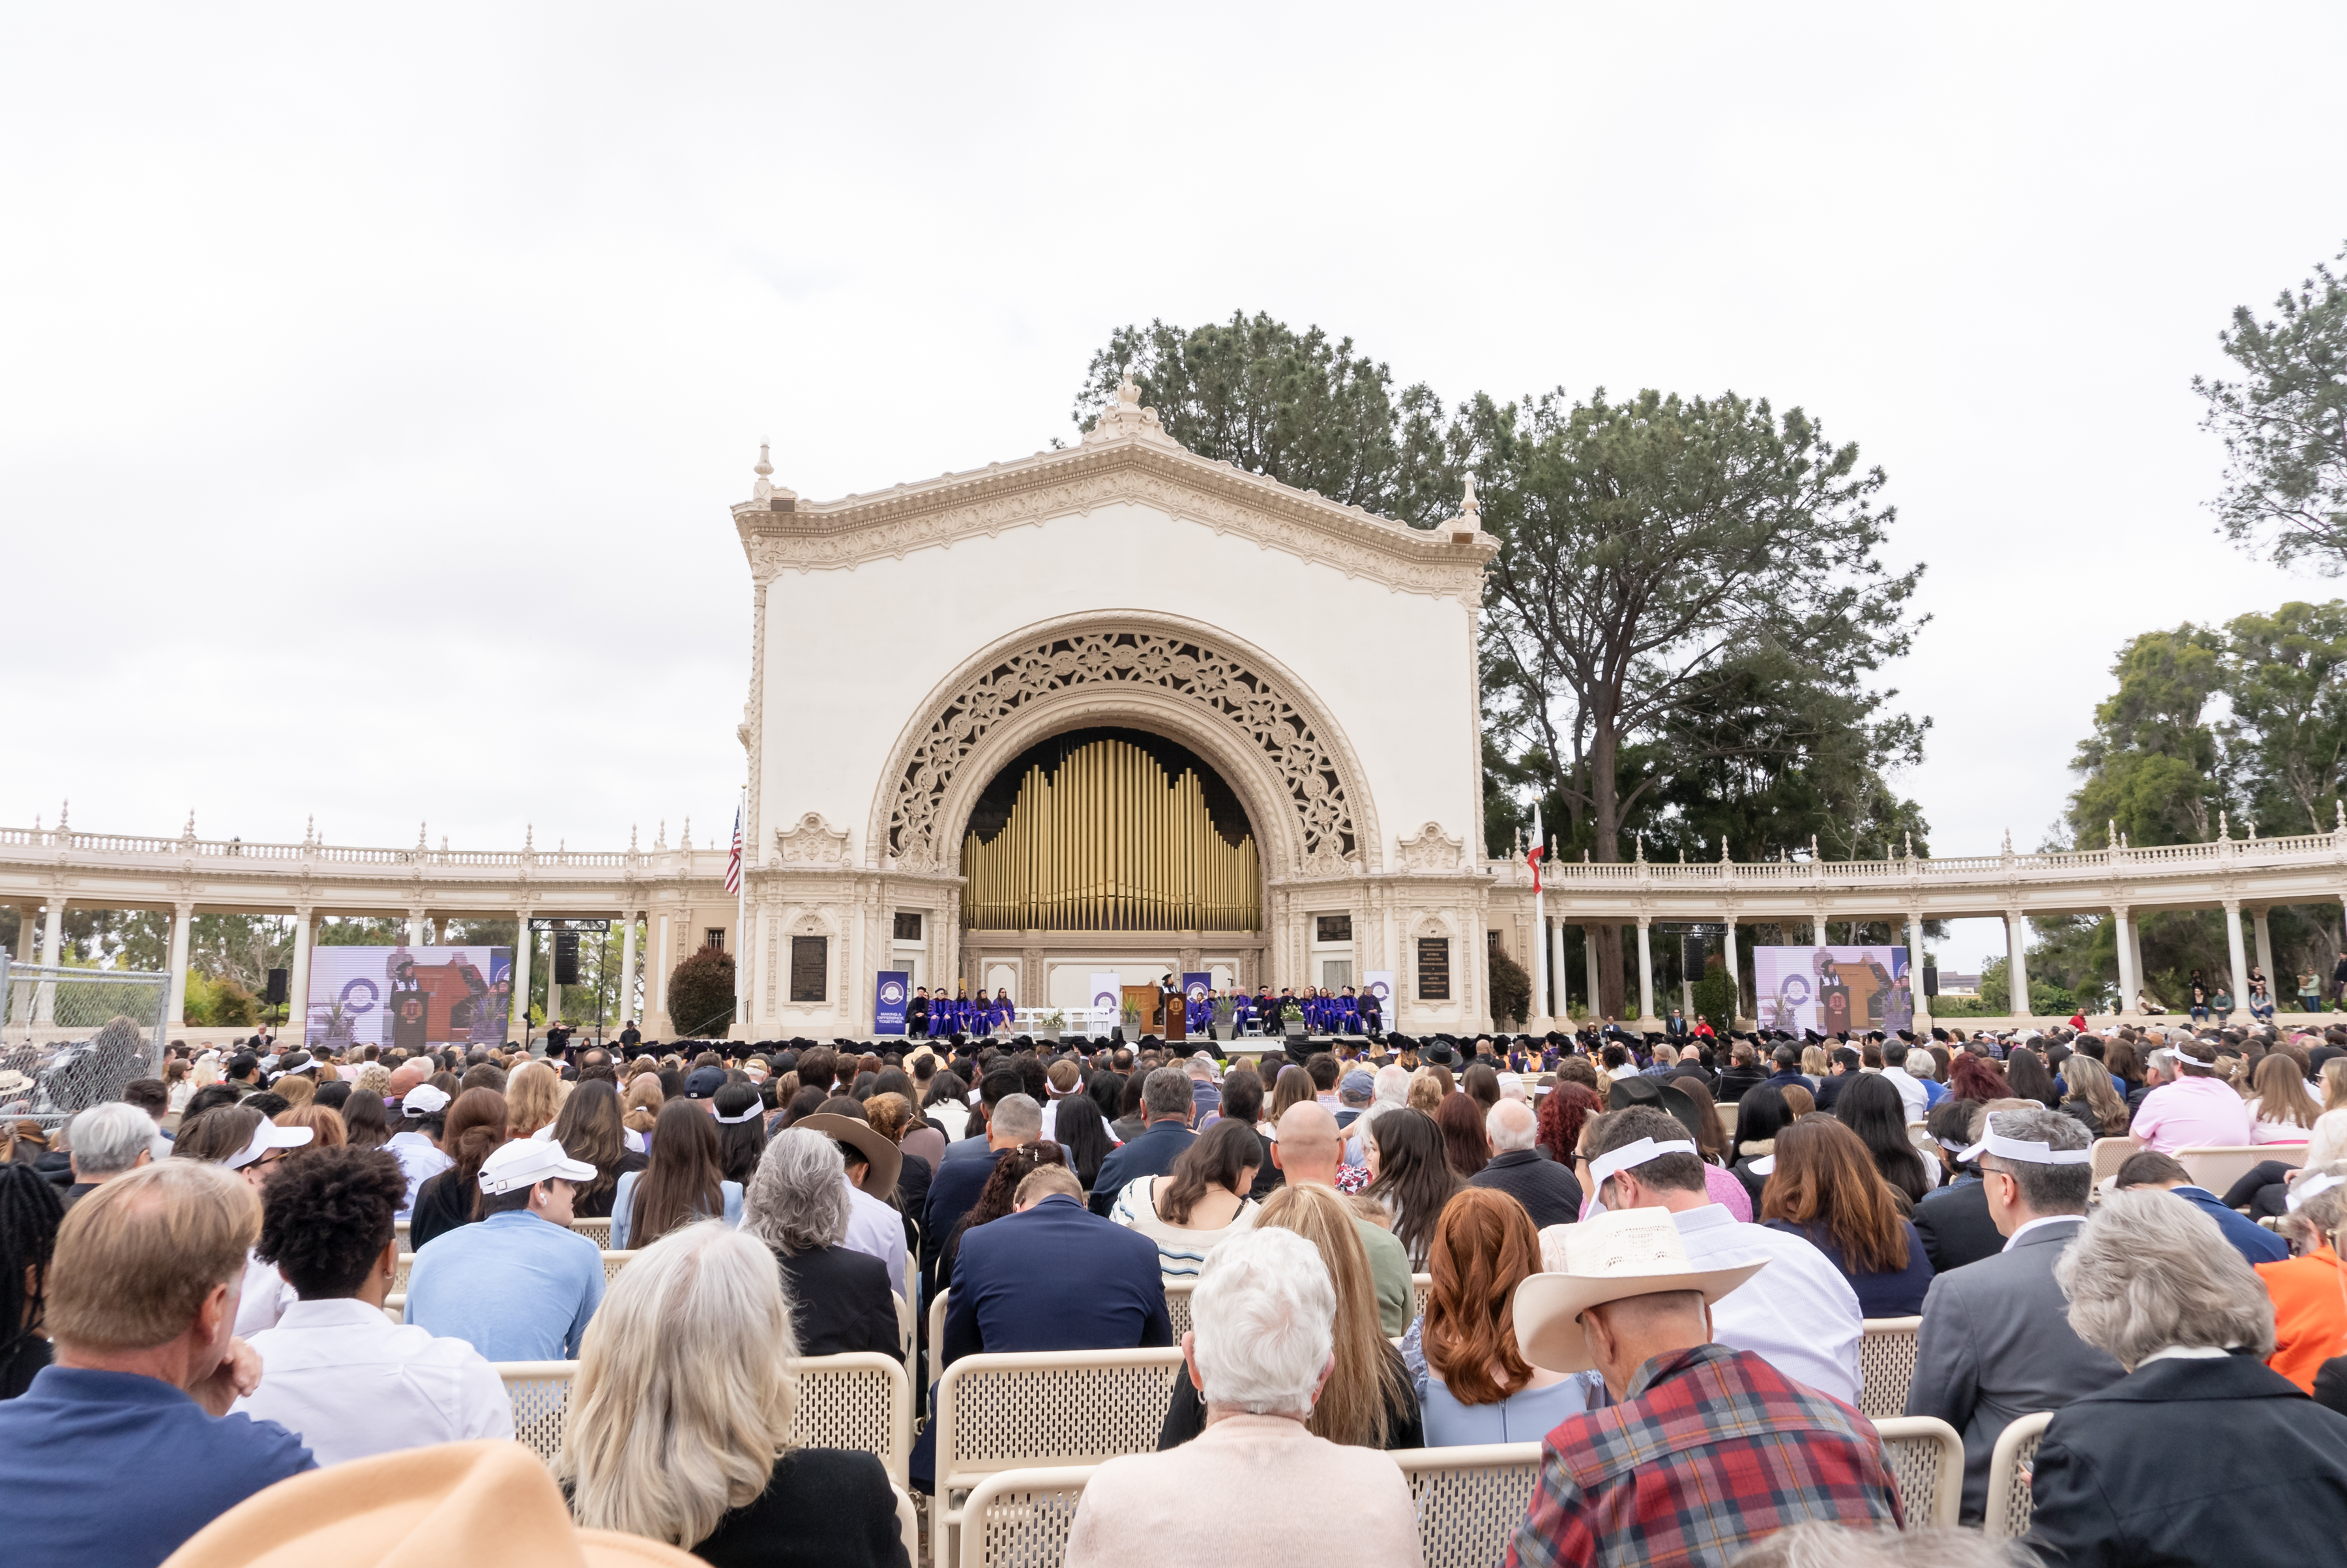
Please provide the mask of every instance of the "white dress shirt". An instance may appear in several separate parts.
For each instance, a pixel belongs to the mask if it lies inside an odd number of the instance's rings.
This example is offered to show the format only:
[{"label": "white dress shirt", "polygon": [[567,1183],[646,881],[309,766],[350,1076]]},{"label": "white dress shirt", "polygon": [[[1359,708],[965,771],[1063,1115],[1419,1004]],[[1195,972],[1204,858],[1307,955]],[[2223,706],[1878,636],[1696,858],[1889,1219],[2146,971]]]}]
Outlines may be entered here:
[{"label": "white dress shirt", "polygon": [[447,1442],[514,1437],[509,1399],[496,1368],[465,1340],[435,1337],[420,1327],[392,1325],[381,1309],[355,1298],[296,1301],[276,1325],[249,1341],[264,1364],[256,1392],[237,1399],[231,1409],[277,1422],[297,1435],[323,1466],[402,1450]]},{"label": "white dress shirt", "polygon": [[1925,1121],[1930,1106],[1929,1094],[1921,1081],[1904,1071],[1903,1067],[1885,1067],[1879,1075],[1899,1091],[1905,1106],[1906,1118],[1910,1122]]},{"label": "white dress shirt", "polygon": [[276,1325],[284,1312],[298,1301],[298,1295],[288,1286],[273,1265],[263,1263],[249,1251],[247,1266],[244,1272],[233,1332],[237,1337],[248,1338]]},{"label": "white dress shirt", "polygon": [[847,1184],[850,1204],[849,1220],[842,1245],[881,1260],[887,1268],[892,1290],[900,1297],[905,1294],[907,1254],[902,1218],[895,1208]]},{"label": "white dress shirt", "polygon": [[1672,1215],[1696,1270],[1702,1271],[1766,1260],[1767,1266],[1711,1307],[1715,1341],[1760,1356],[1784,1375],[1853,1407],[1859,1405],[1861,1384],[1859,1353],[1863,1331],[1861,1307],[1852,1286],[1823,1252],[1800,1236],[1758,1225],[1738,1223],[1726,1207],[1714,1204]]},{"label": "white dress shirt", "polygon": [[395,1216],[400,1219],[409,1218],[418,1190],[425,1181],[450,1168],[455,1161],[421,1132],[402,1132],[393,1134],[385,1146],[396,1158],[407,1178],[406,1193]]},{"label": "white dress shirt", "polygon": [[2048,1225],[2075,1223],[2083,1216],[2074,1214],[2056,1214],[2036,1217],[2022,1224],[2008,1236],[2000,1251],[2010,1252],[2031,1231]]}]

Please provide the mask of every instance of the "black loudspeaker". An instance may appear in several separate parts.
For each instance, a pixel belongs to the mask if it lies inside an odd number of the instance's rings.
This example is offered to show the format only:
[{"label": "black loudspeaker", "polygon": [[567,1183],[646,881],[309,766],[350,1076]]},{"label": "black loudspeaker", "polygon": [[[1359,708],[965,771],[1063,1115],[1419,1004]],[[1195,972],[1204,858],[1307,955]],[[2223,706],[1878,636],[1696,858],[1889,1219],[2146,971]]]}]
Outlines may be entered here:
[{"label": "black loudspeaker", "polygon": [[289,995],[290,970],[280,968],[268,969],[264,1000],[271,1006],[282,1006],[287,1002]]},{"label": "black loudspeaker", "polygon": [[1704,974],[1706,960],[1706,941],[1701,933],[1691,933],[1685,934],[1682,940],[1682,972],[1691,979],[1698,979]]},{"label": "black loudspeaker", "polygon": [[558,931],[554,938],[554,980],[557,985],[570,986],[579,984],[579,933],[568,931]]},{"label": "black loudspeaker", "polygon": [[1939,993],[1939,978],[1936,964],[1926,963],[1922,969],[1922,981],[1923,994],[1928,998],[1935,998]]}]

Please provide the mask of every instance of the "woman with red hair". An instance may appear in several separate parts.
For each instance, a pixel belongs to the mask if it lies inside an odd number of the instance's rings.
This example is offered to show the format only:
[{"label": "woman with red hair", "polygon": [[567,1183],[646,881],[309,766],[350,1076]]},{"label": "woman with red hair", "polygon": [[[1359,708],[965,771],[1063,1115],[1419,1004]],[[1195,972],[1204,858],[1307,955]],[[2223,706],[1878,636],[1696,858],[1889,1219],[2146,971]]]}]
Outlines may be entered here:
[{"label": "woman with red hair", "polygon": [[1517,1284],[1543,1266],[1539,1237],[1525,1210],[1514,1198],[1495,1190],[1468,1186],[1445,1205],[1427,1260],[1433,1283],[1426,1311],[1404,1353],[1416,1373],[1427,1447],[1538,1440],[1562,1420],[1588,1408],[1591,1388],[1584,1377],[1546,1371],[1527,1362],[1515,1337],[1512,1305]]},{"label": "woman with red hair", "polygon": [[1583,1125],[1588,1116],[1604,1112],[1604,1103],[1593,1090],[1578,1082],[1560,1078],[1549,1093],[1541,1096],[1537,1117],[1536,1143],[1553,1159],[1570,1170],[1573,1163]]},{"label": "woman with red hair", "polygon": [[2014,1096],[2001,1068],[1982,1056],[1965,1050],[1954,1055],[1949,1076],[1950,1095],[1956,1100],[1987,1102]]}]

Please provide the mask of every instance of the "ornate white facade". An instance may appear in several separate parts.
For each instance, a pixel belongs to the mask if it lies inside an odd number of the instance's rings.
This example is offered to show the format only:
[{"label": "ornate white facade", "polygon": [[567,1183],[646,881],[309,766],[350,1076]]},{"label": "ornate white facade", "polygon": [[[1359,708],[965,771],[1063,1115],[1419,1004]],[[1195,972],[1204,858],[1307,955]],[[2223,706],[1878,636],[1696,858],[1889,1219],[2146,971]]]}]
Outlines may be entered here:
[{"label": "ornate white facade", "polygon": [[[868,1032],[876,971],[911,966],[917,983],[1006,987],[1028,1005],[1081,1004],[1092,971],[1213,969],[1224,984],[1318,985],[1333,950],[1316,939],[1317,916],[1348,917],[1350,972],[1394,971],[1406,1028],[1471,1027],[1486,1014],[1480,952],[1491,879],[1482,865],[1476,646],[1483,568],[1496,548],[1470,502],[1451,525],[1419,531],[1197,456],[1170,439],[1130,388],[1081,446],[866,497],[813,505],[772,486],[762,461],[757,493],[733,511],[755,583],[756,623],[744,742],[750,778],[750,1033],[762,1036]],[[1245,933],[988,933],[967,948],[959,924],[960,847],[975,799],[1002,767],[1038,740],[1097,725],[1145,731],[1187,748],[1212,765],[1245,804],[1264,865],[1264,928]],[[1412,965],[1419,938],[1450,943],[1450,998],[1420,1002]],[[918,917],[919,938],[900,943],[898,915]]]}]

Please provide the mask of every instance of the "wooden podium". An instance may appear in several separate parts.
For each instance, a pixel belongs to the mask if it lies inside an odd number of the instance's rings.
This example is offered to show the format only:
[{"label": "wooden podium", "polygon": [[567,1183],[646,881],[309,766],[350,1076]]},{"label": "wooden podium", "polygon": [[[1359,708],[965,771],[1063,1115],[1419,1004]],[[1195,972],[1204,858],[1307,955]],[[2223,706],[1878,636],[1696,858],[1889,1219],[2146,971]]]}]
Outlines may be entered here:
[{"label": "wooden podium", "polygon": [[1122,987],[1122,1004],[1139,1009],[1143,1031],[1170,1041],[1185,1039],[1186,1012],[1179,991],[1169,998],[1163,996],[1154,985]]}]

